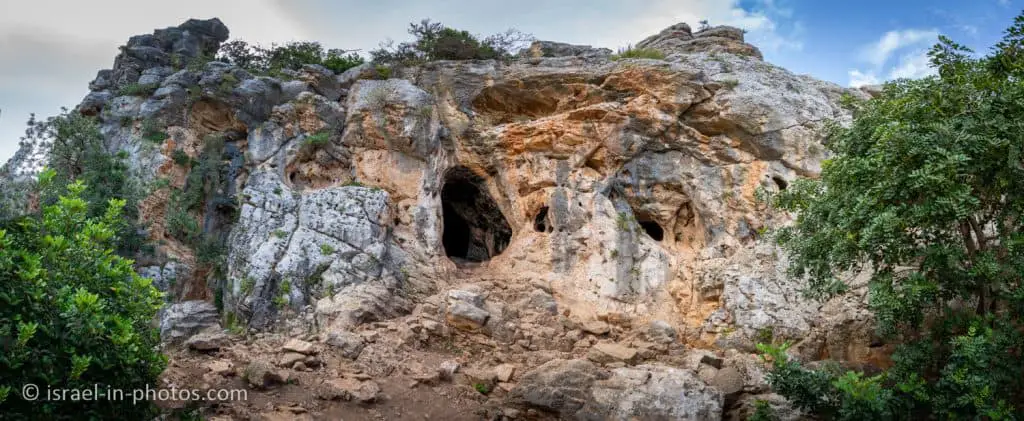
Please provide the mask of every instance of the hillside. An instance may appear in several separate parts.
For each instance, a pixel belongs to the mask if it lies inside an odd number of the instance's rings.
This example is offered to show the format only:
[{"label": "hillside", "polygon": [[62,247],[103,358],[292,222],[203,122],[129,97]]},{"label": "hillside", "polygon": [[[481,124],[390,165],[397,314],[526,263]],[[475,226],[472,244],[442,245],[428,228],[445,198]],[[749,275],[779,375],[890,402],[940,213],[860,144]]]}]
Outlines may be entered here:
[{"label": "hillside", "polygon": [[[158,324],[170,361],[162,386],[251,389],[248,400],[200,405],[206,419],[615,419],[745,419],[763,399],[788,420],[803,419],[781,396],[770,393],[755,343],[792,341],[791,352],[805,361],[838,360],[850,367],[875,370],[888,367],[890,348],[874,340],[861,279],[851,275],[854,293],[822,303],[801,298],[801,285],[786,276],[787,258],[765,232],[790,223],[792,216],[758,201],[760,193],[785,190],[794,180],[819,176],[825,154],[823,129],[829,121],[848,123],[852,113],[841,105],[842,97],[869,98],[867,93],[794,74],[765,62],[739,29],[718,26],[695,32],[685,24],[675,25],[635,44],[659,58],[624,58],[604,49],[539,40],[509,60],[441,60],[402,66],[358,65],[339,74],[317,64],[268,76],[210,59],[230,36],[227,26],[213,18],[130,38],[110,69],[100,70],[75,112],[96,119],[109,155],[124,154],[134,180],[146,189],[137,214],[148,247],[134,255],[136,269],[168,294]],[[7,166],[13,175],[40,169],[47,145],[27,144]],[[185,402],[161,402],[165,408],[185,407]]]}]

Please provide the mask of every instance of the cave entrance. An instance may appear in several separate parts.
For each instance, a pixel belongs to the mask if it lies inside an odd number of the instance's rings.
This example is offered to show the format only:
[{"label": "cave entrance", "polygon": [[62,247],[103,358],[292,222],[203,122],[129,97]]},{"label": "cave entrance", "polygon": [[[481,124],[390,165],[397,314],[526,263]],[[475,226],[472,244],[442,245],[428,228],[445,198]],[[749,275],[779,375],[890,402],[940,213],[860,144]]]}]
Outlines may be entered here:
[{"label": "cave entrance", "polygon": [[493,198],[485,191],[483,178],[475,174],[465,167],[457,167],[448,171],[445,176],[441,194],[443,222],[443,230],[442,241],[446,254],[455,261],[481,262],[486,261],[504,251],[511,239],[512,229]]},{"label": "cave entrance", "polygon": [[551,227],[548,221],[548,214],[549,208],[546,206],[542,206],[534,218],[534,228],[536,232],[551,232]]},{"label": "cave entrance", "polygon": [[657,222],[648,220],[642,220],[638,222],[641,227],[649,237],[656,241],[662,241],[664,237],[664,230]]}]

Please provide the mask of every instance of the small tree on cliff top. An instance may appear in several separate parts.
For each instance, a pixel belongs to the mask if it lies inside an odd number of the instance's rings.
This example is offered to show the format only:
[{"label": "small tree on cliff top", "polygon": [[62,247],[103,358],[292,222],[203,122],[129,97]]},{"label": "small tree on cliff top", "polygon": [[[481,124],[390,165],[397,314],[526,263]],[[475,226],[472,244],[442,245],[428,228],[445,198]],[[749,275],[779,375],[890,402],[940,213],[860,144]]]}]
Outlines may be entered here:
[{"label": "small tree on cliff top", "polygon": [[514,29],[509,29],[504,32],[481,38],[463,30],[458,30],[445,26],[439,22],[433,22],[427,18],[418,23],[411,23],[408,32],[416,40],[395,45],[391,42],[385,43],[379,49],[371,51],[372,61],[379,63],[413,64],[421,62],[439,60],[506,59],[521,48],[533,41],[533,37]]},{"label": "small tree on cliff top", "polygon": [[799,213],[795,225],[780,230],[779,241],[792,254],[791,275],[807,278],[812,295],[825,298],[842,293],[846,287],[836,274],[851,270],[872,269],[869,300],[881,334],[900,345],[893,356],[894,366],[877,376],[808,370],[787,358],[780,348],[763,347],[774,362],[770,380],[775,389],[801,407],[827,419],[1016,419],[1024,409],[1024,323],[1024,138],[1024,15],[1020,16],[988,56],[974,59],[969,50],[944,37],[928,53],[939,75],[919,80],[903,80],[888,84],[878,98],[855,105],[855,120],[850,128],[833,127],[828,145],[835,155],[823,164],[820,180],[800,180],[772,199],[780,208]]}]

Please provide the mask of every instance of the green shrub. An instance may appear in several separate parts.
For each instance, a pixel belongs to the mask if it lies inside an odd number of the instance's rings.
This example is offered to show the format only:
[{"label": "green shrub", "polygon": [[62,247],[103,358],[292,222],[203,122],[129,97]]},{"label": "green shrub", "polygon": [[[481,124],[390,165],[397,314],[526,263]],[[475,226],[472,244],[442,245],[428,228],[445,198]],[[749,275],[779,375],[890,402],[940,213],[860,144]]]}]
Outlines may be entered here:
[{"label": "green shrub", "polygon": [[314,134],[308,135],[304,140],[304,144],[315,148],[319,148],[328,145],[330,142],[330,130],[322,130]]},{"label": "green shrub", "polygon": [[665,54],[658,50],[651,48],[634,48],[629,45],[626,49],[619,49],[617,54],[611,56],[611,60],[630,59],[648,59],[665,60]]},{"label": "green shrub", "polygon": [[363,58],[356,53],[338,49],[331,49],[325,50],[320,43],[307,41],[293,42],[282,45],[272,44],[269,48],[256,45],[252,45],[240,40],[233,40],[221,45],[218,55],[217,60],[236,65],[256,74],[278,75],[284,70],[300,70],[305,64],[319,64],[337,74],[364,63]]},{"label": "green shrub", "polygon": [[155,120],[151,119],[146,119],[142,121],[141,130],[141,135],[143,139],[156,143],[161,143],[170,136],[165,132],[163,127]]},{"label": "green shrub", "polygon": [[1020,218],[1024,203],[1024,130],[1019,122],[1024,110],[1024,13],[986,57],[977,55],[943,36],[928,54],[937,76],[888,83],[875,99],[851,104],[855,118],[849,126],[831,125],[826,144],[833,156],[823,164],[819,180],[797,180],[771,197],[777,208],[799,214],[793,225],[778,229],[777,239],[790,254],[790,276],[803,281],[811,298],[830,299],[848,290],[842,274],[868,273],[869,301],[881,340],[897,344],[892,366],[875,377],[851,371],[810,369],[788,360],[781,348],[762,347],[772,364],[768,379],[774,390],[821,419],[857,420],[868,419],[1020,419],[1024,414],[1024,358],[1024,218]]},{"label": "green shrub", "polygon": [[780,419],[768,401],[758,399],[755,403],[755,411],[746,421],[780,421]]},{"label": "green shrub", "polygon": [[323,244],[321,245],[320,246],[320,250],[322,255],[328,255],[332,254],[335,250],[333,247],[327,244]]},{"label": "green shrub", "polygon": [[146,84],[130,83],[120,88],[118,91],[118,96],[150,96],[159,88],[159,84]]},{"label": "green shrub", "polygon": [[166,217],[166,229],[171,236],[188,244],[193,244],[198,242],[201,237],[202,229],[197,219],[193,216],[172,197],[172,201],[169,207]]},{"label": "green shrub", "polygon": [[[82,196],[87,187],[78,181],[67,186],[67,192],[55,204],[44,207],[41,215],[26,216],[0,226],[0,343],[5,344],[0,358],[0,394],[3,419],[153,419],[157,414],[150,402],[112,399],[78,400],[27,400],[20,396],[23,385],[36,384],[42,392],[46,389],[131,389],[157,388],[157,377],[166,365],[166,359],[158,352],[159,334],[152,322],[162,302],[161,293],[133,271],[132,262],[111,254],[125,201],[112,199],[103,217],[89,217],[89,204]],[[40,177],[40,182],[47,185],[55,181],[55,171],[49,170]]]},{"label": "green shrub", "polygon": [[437,60],[506,59],[510,58],[518,49],[527,45],[533,40],[532,36],[512,29],[482,39],[463,30],[458,30],[445,26],[438,22],[432,22],[428,19],[424,19],[419,23],[411,23],[407,32],[414,37],[414,41],[397,44],[389,43],[383,44],[380,48],[371,52],[372,61],[378,63],[392,63],[405,65]]},{"label": "green shrub", "polygon": [[192,162],[191,157],[181,149],[175,149],[172,153],[172,159],[175,164],[182,167],[190,167]]},{"label": "green shrub", "polygon": [[473,386],[475,390],[479,393],[484,395],[488,395],[489,394],[491,390],[489,385],[485,383],[474,383]]}]

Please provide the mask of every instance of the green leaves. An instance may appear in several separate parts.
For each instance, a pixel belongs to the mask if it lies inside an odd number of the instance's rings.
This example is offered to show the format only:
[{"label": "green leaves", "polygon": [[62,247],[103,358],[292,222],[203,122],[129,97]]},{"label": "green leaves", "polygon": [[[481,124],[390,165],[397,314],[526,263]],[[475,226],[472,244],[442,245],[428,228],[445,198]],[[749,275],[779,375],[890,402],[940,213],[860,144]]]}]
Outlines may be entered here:
[{"label": "green leaves", "polygon": [[[0,355],[0,400],[6,397],[12,388],[28,384],[67,389],[93,387],[131,389],[152,386],[167,361],[157,351],[159,336],[152,322],[162,302],[162,295],[145,279],[135,273],[130,262],[112,253],[111,248],[115,240],[110,222],[119,222],[124,200],[111,200],[102,217],[89,217],[87,205],[80,195],[88,191],[88,185],[74,183],[67,187],[67,193],[43,208],[42,213],[0,223],[0,344],[9,344]],[[2,404],[3,419],[152,419],[155,413],[150,405],[127,402],[58,401],[32,402],[21,399],[5,399]]]},{"label": "green leaves", "polygon": [[1020,323],[1024,308],[1024,226],[1024,123],[1024,15],[1020,16],[989,56],[976,58],[970,50],[943,36],[929,54],[939,76],[888,83],[878,97],[866,102],[846,101],[855,118],[848,128],[830,124],[828,144],[833,154],[818,180],[798,182],[769,199],[778,208],[798,213],[794,225],[780,229],[776,238],[791,255],[790,275],[806,279],[810,296],[827,299],[843,292],[842,276],[870,268],[869,301],[882,337],[899,344],[892,369],[877,377],[804,370],[791,363],[774,362],[770,380],[777,391],[826,419],[919,419],[1008,419],[1024,411],[1024,385],[1018,381],[1024,374],[1024,324]]}]

